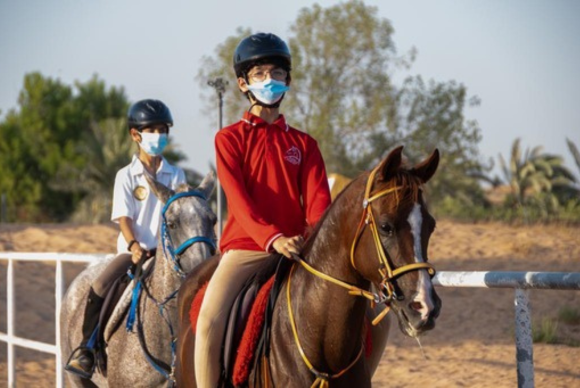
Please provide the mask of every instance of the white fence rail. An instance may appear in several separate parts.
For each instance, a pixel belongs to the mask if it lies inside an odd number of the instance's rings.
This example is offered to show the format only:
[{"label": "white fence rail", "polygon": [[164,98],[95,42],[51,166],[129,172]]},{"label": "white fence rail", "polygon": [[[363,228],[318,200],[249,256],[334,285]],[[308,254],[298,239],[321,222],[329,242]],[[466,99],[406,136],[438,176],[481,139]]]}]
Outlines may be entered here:
[{"label": "white fence rail", "polygon": [[[62,356],[59,349],[60,337],[59,318],[62,298],[64,294],[64,282],[62,266],[62,262],[71,262],[84,263],[96,260],[103,260],[107,255],[99,254],[46,253],[30,253],[0,252],[0,260],[7,260],[7,333],[0,333],[0,341],[6,342],[8,346],[8,388],[16,387],[14,346],[19,346],[56,355],[56,388],[64,388],[64,380],[62,364]],[[533,351],[531,321],[531,311],[527,289],[543,289],[580,290],[580,273],[546,272],[465,272],[443,271],[437,274],[434,279],[434,285],[442,287],[515,288],[515,322],[518,387],[525,388],[534,387]],[[14,283],[14,261],[45,261],[56,262],[55,287],[55,312],[56,344],[47,344],[14,336],[14,316],[15,306]]]},{"label": "white fence rail", "polygon": [[[63,275],[62,263],[67,262],[86,263],[107,258],[105,254],[48,253],[31,253],[9,252],[0,252],[0,260],[8,262],[6,279],[7,291],[7,333],[0,332],[0,341],[7,342],[7,356],[8,366],[7,370],[8,378],[8,388],[16,388],[16,363],[14,350],[14,346],[18,346],[56,355],[56,387],[60,388],[64,387],[64,378],[62,364],[62,357],[59,346],[60,340],[60,329],[59,320],[62,298],[64,294],[64,287],[65,281]],[[14,336],[15,322],[14,261],[47,261],[56,263],[55,276],[55,326],[56,330],[55,339],[55,344],[49,344],[30,340]]]},{"label": "white fence rail", "polygon": [[438,273],[434,279],[435,286],[450,287],[508,288],[515,288],[515,323],[516,345],[517,372],[518,388],[534,388],[533,344],[531,314],[531,310],[528,293],[528,289],[580,290],[580,273],[543,272],[461,272],[447,271]]}]

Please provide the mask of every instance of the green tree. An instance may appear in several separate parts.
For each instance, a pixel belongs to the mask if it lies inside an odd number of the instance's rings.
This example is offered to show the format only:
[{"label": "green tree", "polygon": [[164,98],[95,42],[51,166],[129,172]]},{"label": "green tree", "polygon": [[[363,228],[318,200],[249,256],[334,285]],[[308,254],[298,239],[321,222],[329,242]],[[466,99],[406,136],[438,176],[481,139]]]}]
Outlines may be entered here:
[{"label": "green tree", "polygon": [[[395,131],[383,133],[384,144],[406,144],[405,152],[413,163],[422,159],[427,151],[436,148],[441,150],[440,173],[436,174],[429,185],[432,201],[439,202],[449,198],[455,198],[461,206],[486,205],[480,182],[489,170],[480,160],[478,146],[481,139],[480,130],[476,121],[465,119],[465,107],[478,106],[480,100],[476,97],[468,98],[466,87],[454,81],[446,82],[431,81],[426,84],[420,76],[407,78],[402,88],[398,91],[396,101],[397,109],[393,119]],[[375,153],[380,155],[378,148]]]},{"label": "green tree", "polygon": [[[414,59],[415,51],[399,56],[392,39],[393,27],[388,20],[380,18],[376,7],[368,6],[361,1],[355,0],[324,8],[318,5],[302,9],[290,29],[289,43],[293,58],[292,91],[286,96],[283,108],[291,124],[313,135],[318,141],[328,170],[352,177],[372,166],[392,148],[400,144],[406,145],[405,153],[413,163],[423,158],[437,146],[441,151],[445,174],[438,174],[430,184],[433,199],[438,200],[449,195],[462,196],[473,201],[481,201],[483,197],[476,178],[486,169],[479,160],[477,144],[480,140],[479,128],[476,122],[464,119],[465,106],[477,105],[477,99],[469,99],[465,86],[452,82],[430,82],[427,86],[420,77],[410,77],[399,87],[392,82],[395,72],[409,69]],[[237,43],[253,31],[240,27],[233,36],[217,47],[214,56],[204,58],[198,77],[206,97],[210,97],[212,90],[206,85],[209,79],[220,77],[231,80],[226,95],[226,119],[230,122],[236,121],[247,106],[242,95],[238,90],[232,68],[232,55]],[[215,99],[208,98],[213,106]]]},{"label": "green tree", "polygon": [[[77,152],[83,155],[86,163],[79,167],[72,164],[67,164],[58,171],[53,187],[60,192],[80,193],[82,197],[71,216],[72,221],[98,223],[108,221],[111,214],[113,187],[117,172],[129,163],[132,155],[137,151],[137,147],[130,136],[125,116],[121,118],[110,118],[102,120],[98,123],[93,122],[89,131],[84,132],[83,136],[77,144]],[[167,160],[175,164],[185,159],[184,155],[176,149],[170,138],[170,142],[164,154]],[[194,171],[189,171],[188,179],[199,179]]]},{"label": "green tree", "polygon": [[[214,56],[206,56],[202,57],[200,68],[196,77],[201,87],[201,97],[205,102],[204,109],[209,112],[217,112],[218,102],[217,96],[214,89],[209,86],[208,82],[217,78],[221,78],[227,82],[226,91],[223,96],[224,100],[224,119],[225,123],[231,123],[237,121],[247,107],[247,100],[243,94],[239,91],[233,69],[233,54],[236,47],[240,40],[252,33],[251,29],[239,27],[236,31],[236,35],[228,37],[225,41],[217,46],[214,51]],[[211,116],[214,128],[218,126],[217,114]]]},{"label": "green tree", "polygon": [[76,89],[64,84],[60,80],[44,77],[39,73],[30,73],[25,76],[23,89],[19,95],[18,110],[13,109],[8,112],[5,120],[0,125],[0,149],[5,150],[0,157],[2,168],[0,184],[0,192],[6,192],[9,204],[19,210],[13,215],[22,221],[42,220],[47,221],[56,221],[66,219],[85,195],[81,192],[60,190],[57,175],[62,179],[63,169],[71,171],[71,166],[80,169],[87,163],[87,156],[78,150],[78,143],[85,139],[85,135],[90,129],[91,124],[107,117],[124,117],[128,104],[122,88],[106,88],[104,83],[95,76],[85,84],[76,82]]},{"label": "green tree", "polygon": [[83,136],[76,146],[77,152],[82,155],[86,162],[79,166],[72,163],[64,164],[55,177],[52,187],[60,192],[79,193],[82,197],[75,208],[71,217],[72,221],[89,222],[103,222],[109,220],[112,203],[112,189],[117,171],[129,163],[133,147],[133,143],[129,135],[125,118],[107,118],[98,123],[93,122],[88,131],[83,132]]}]

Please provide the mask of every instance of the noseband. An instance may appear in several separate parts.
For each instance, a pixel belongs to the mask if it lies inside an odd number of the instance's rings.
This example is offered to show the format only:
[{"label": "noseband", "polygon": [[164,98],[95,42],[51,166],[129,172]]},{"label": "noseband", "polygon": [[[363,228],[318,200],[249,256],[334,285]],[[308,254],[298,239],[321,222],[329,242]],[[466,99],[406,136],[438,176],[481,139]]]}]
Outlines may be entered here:
[{"label": "noseband", "polygon": [[174,265],[173,268],[181,277],[185,277],[186,273],[183,270],[180,263],[180,256],[190,247],[196,243],[203,243],[208,245],[215,252],[216,246],[214,239],[204,236],[197,236],[190,238],[183,242],[175,250],[171,236],[167,228],[166,212],[171,204],[179,198],[188,197],[196,197],[207,201],[205,195],[198,191],[194,190],[185,192],[177,193],[168,199],[162,210],[162,244],[165,256],[166,258],[169,251],[169,255]]}]

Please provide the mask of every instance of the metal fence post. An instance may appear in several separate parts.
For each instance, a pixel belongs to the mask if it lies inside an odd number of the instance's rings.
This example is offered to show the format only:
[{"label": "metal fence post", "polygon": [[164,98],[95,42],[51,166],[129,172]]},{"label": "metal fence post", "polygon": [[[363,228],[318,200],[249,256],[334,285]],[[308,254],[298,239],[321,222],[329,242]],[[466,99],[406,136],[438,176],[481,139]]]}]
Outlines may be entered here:
[{"label": "metal fence post", "polygon": [[517,288],[515,290],[515,323],[517,371],[518,388],[534,388],[533,345],[531,318],[531,308],[528,295],[530,291]]},{"label": "metal fence post", "polygon": [[[223,79],[224,78],[219,77],[212,80],[208,81],[208,85],[214,88],[218,96],[218,132],[223,126],[223,96],[225,92],[228,82]],[[221,186],[219,179],[217,179],[216,184],[217,206],[217,216],[218,220],[217,225],[217,236],[218,242],[221,238],[221,234],[223,229],[223,219],[222,208],[223,196]]]},{"label": "metal fence post", "polygon": [[[8,260],[7,275],[7,332],[9,339],[15,336],[14,329],[14,306],[15,302],[14,291],[14,260],[10,259]],[[16,372],[15,368],[16,366],[14,348],[14,344],[8,341],[7,345],[8,355],[8,388],[16,388],[16,377],[15,379]]]},{"label": "metal fence post", "polygon": [[1,194],[0,209],[0,222],[5,223],[7,222],[7,213],[6,194],[4,193]]},{"label": "metal fence post", "polygon": [[55,284],[55,326],[56,362],[56,388],[64,388],[64,377],[62,355],[60,345],[61,341],[60,320],[60,315],[62,304],[62,298],[64,294],[64,282],[65,282],[63,270],[63,262],[59,260],[56,261]]}]

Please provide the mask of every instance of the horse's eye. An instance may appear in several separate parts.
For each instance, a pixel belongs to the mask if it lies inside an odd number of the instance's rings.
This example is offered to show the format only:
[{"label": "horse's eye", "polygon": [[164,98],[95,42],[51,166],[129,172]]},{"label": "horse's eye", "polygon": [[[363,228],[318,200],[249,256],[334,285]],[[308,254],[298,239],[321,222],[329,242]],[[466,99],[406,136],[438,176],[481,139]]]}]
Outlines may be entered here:
[{"label": "horse's eye", "polygon": [[391,224],[387,223],[382,223],[380,226],[382,233],[388,236],[391,236],[393,233],[393,228]]},{"label": "horse's eye", "polygon": [[175,229],[176,227],[176,223],[174,222],[168,221],[167,223],[167,227],[171,229]]}]

